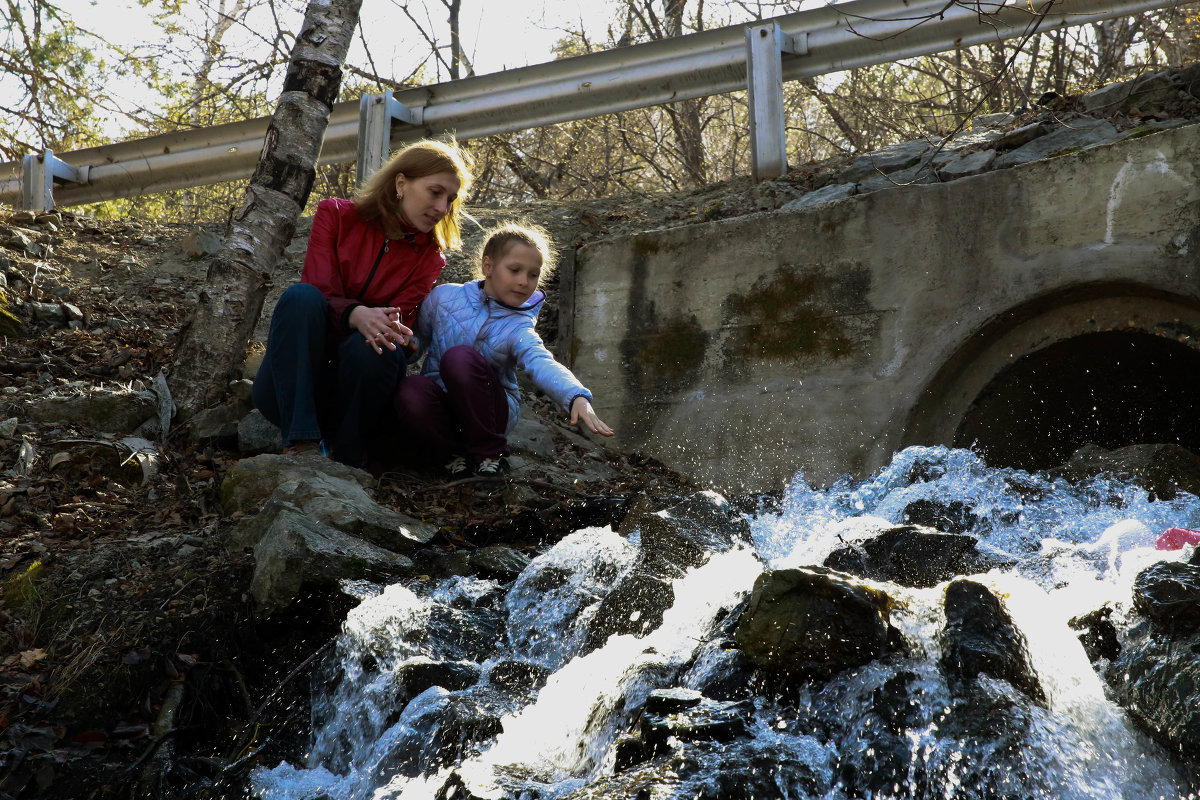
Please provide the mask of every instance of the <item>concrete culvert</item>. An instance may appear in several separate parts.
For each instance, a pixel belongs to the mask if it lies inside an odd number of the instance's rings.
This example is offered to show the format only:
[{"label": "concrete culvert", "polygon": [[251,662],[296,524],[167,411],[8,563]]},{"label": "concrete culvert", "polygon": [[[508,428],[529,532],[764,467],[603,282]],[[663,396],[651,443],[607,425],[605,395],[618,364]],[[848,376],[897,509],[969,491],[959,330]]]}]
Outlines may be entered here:
[{"label": "concrete culvert", "polygon": [[1109,331],[1089,333],[1066,339],[1022,357],[991,380],[968,409],[954,437],[955,446],[975,448],[990,466],[1032,470],[1049,468],[1062,464],[1081,446],[1090,442],[1109,449],[1142,443],[1176,443],[1200,454],[1200,352],[1176,341],[1146,333]]}]

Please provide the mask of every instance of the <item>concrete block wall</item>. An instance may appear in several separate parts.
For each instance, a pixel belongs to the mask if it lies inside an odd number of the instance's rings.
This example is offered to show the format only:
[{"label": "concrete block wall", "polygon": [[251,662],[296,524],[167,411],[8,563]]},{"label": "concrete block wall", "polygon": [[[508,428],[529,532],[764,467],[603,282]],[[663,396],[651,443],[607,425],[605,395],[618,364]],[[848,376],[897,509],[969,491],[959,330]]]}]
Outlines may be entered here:
[{"label": "concrete block wall", "polygon": [[867,475],[905,444],[951,444],[971,404],[991,379],[1022,356],[1054,342],[1090,331],[1130,327],[1191,342],[1200,325],[1200,208],[1196,172],[1200,154],[1200,127],[1190,126],[945,183],[896,187],[794,211],[780,211],[605,240],[579,250],[571,279],[574,315],[568,349],[572,367],[595,393],[597,412],[619,430],[612,446],[644,451],[718,488],[734,492],[777,489],[799,471],[813,484],[825,485],[841,474]]}]

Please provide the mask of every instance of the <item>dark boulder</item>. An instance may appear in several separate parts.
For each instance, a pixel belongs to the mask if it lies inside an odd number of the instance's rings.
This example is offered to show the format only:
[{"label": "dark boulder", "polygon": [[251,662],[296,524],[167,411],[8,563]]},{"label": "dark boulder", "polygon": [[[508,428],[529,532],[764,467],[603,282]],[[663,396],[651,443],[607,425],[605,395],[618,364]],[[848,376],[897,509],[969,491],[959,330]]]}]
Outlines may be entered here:
[{"label": "dark boulder", "polygon": [[1133,607],[1158,628],[1167,632],[1192,633],[1200,626],[1200,566],[1186,563],[1168,561],[1154,564],[1139,573],[1133,584]]},{"label": "dark boulder", "polygon": [[750,541],[749,523],[724,498],[712,492],[701,492],[658,511],[654,510],[648,498],[642,497],[635,502],[618,530],[627,535],[637,531],[640,537],[640,549],[634,567],[620,578],[604,598],[590,623],[583,652],[590,652],[603,646],[613,634],[643,636],[661,625],[664,613],[676,602],[671,581],[706,563],[713,553],[728,551],[736,545]]},{"label": "dark boulder", "polygon": [[906,524],[933,528],[944,533],[963,534],[970,530],[977,521],[977,516],[962,501],[954,501],[949,504],[927,499],[921,499],[909,503],[904,509],[901,515],[901,521]]},{"label": "dark boulder", "polygon": [[1118,656],[1122,650],[1117,634],[1116,625],[1111,621],[1112,608],[1107,605],[1099,609],[1070,619],[1067,626],[1079,632],[1079,639],[1089,659],[1093,664],[1102,658],[1110,661]]},{"label": "dark boulder", "polygon": [[889,621],[892,600],[885,592],[855,581],[849,576],[819,567],[805,567],[764,572],[756,580],[748,607],[739,622],[735,636],[737,643],[757,666],[814,679],[829,677],[845,669],[865,664],[883,655],[896,645],[897,637]]},{"label": "dark boulder", "polygon": [[588,630],[588,636],[584,652],[590,652],[604,645],[611,636],[629,634],[641,637],[661,625],[665,611],[673,605],[675,598],[673,586],[670,581],[657,576],[642,568],[636,568],[633,572],[621,579],[611,592],[601,601],[599,608]]},{"label": "dark boulder", "polygon": [[977,540],[969,536],[913,526],[901,526],[882,531],[878,535],[859,543],[837,549],[826,558],[824,565],[832,569],[875,580],[887,581],[918,588],[929,588],[958,575],[987,571],[998,564],[976,550]]},{"label": "dark boulder", "polygon": [[1179,490],[1200,496],[1200,456],[1181,446],[1174,444],[1140,444],[1112,450],[1089,444],[1076,451],[1065,465],[1050,471],[1050,475],[1076,482],[1106,474],[1132,481],[1158,498],[1173,499]]},{"label": "dark boulder", "polygon": [[481,670],[475,663],[461,661],[435,661],[427,659],[413,659],[405,662],[398,667],[392,676],[394,684],[401,688],[405,697],[415,697],[433,686],[439,686],[449,691],[461,690],[473,685],[479,680]]},{"label": "dark boulder", "polygon": [[969,580],[955,580],[947,586],[945,601],[946,623],[941,662],[953,690],[960,695],[982,674],[1006,681],[1019,691],[1040,704],[1045,704],[1045,694],[1030,661],[1025,637],[1014,624],[997,597],[983,585]]},{"label": "dark boulder", "polygon": [[543,686],[550,674],[550,670],[544,666],[527,661],[511,660],[502,660],[493,665],[488,673],[488,683],[513,695],[531,695]]},{"label": "dark boulder", "polygon": [[1175,753],[1194,769],[1200,767],[1200,632],[1178,637],[1170,636],[1144,625],[1131,633],[1121,654],[1111,663],[1106,675],[1117,703],[1127,710],[1153,737]]}]

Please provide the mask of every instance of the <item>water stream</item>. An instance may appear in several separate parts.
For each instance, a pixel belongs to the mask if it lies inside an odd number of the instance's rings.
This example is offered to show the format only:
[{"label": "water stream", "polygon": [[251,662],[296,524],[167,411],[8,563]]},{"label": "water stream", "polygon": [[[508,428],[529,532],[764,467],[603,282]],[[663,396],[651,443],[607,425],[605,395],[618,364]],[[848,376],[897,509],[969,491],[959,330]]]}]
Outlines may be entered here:
[{"label": "water stream", "polygon": [[[1036,474],[986,468],[970,451],[909,447],[869,481],[842,480],[827,490],[812,489],[798,475],[777,507],[752,517],[752,542],[717,554],[673,583],[675,600],[659,626],[642,636],[616,635],[589,653],[586,637],[605,595],[635,566],[640,544],[638,531],[626,538],[608,529],[580,529],[541,554],[511,587],[469,577],[357,589],[362,601],[347,619],[336,657],[314,685],[314,737],[307,762],[257,771],[254,792],[267,800],[411,800],[415,798],[752,797],[803,800],[895,799],[981,800],[995,798],[1134,800],[1187,797],[1188,791],[1159,747],[1142,735],[1110,700],[1068,619],[1110,603],[1119,622],[1129,608],[1133,578],[1147,564],[1188,554],[1154,550],[1154,538],[1167,527],[1200,525],[1200,501],[1189,495],[1156,501],[1134,485],[1099,478],[1077,487]],[[961,504],[973,514],[969,531],[981,549],[1014,565],[973,577],[997,594],[1028,641],[1032,662],[1048,698],[1044,706],[1023,702],[1005,681],[980,678],[980,702],[997,710],[991,735],[963,727],[958,703],[937,664],[944,586],[924,590],[879,583],[898,602],[891,619],[908,644],[909,652],[781,693],[750,685],[729,627],[762,570],[819,564],[838,547],[900,523],[903,510],[916,499]],[[667,740],[669,753],[622,772],[622,734],[632,729],[651,691],[692,688],[742,710],[748,722],[735,739],[697,744]]]}]

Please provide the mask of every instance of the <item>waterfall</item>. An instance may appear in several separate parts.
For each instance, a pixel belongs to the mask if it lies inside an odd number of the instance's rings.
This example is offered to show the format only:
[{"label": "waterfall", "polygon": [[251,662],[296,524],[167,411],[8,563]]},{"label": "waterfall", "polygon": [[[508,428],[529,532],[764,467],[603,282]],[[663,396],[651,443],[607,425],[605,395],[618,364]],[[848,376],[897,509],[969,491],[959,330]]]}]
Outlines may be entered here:
[{"label": "waterfall", "polygon": [[[609,529],[580,529],[546,550],[509,586],[477,579],[419,580],[361,591],[361,604],[348,615],[335,656],[314,682],[313,741],[306,763],[258,769],[253,791],[264,800],[413,800],[417,798],[511,798],[517,800],[600,797],[976,800],[999,798],[1046,800],[1176,800],[1189,792],[1164,749],[1141,733],[1110,695],[1069,621],[1107,605],[1119,627],[1130,624],[1133,579],[1149,564],[1191,554],[1154,550],[1154,539],[1165,528],[1200,524],[1200,500],[1182,493],[1173,500],[1154,499],[1134,484],[1099,478],[1076,486],[1045,475],[987,468],[970,451],[910,447],[867,481],[844,479],[821,491],[796,476],[777,507],[750,518],[749,542],[720,549],[668,580],[673,600],[654,629],[587,644],[608,595],[640,569],[641,531],[623,537]],[[961,522],[993,566],[969,578],[999,598],[1024,640],[1044,697],[1031,699],[1005,680],[981,674],[968,690],[953,684],[938,661],[947,633],[944,583],[922,589],[863,579],[892,598],[891,622],[904,644],[896,653],[820,680],[779,681],[755,671],[732,642],[732,632],[756,579],[765,571],[821,564],[832,554],[904,522],[905,509],[921,501],[961,509]],[[690,714],[689,733],[670,727]]]}]

